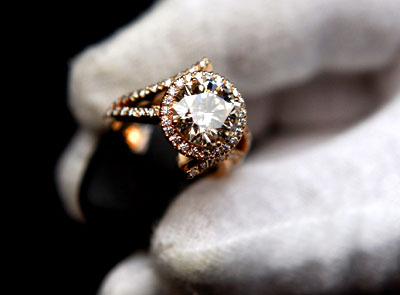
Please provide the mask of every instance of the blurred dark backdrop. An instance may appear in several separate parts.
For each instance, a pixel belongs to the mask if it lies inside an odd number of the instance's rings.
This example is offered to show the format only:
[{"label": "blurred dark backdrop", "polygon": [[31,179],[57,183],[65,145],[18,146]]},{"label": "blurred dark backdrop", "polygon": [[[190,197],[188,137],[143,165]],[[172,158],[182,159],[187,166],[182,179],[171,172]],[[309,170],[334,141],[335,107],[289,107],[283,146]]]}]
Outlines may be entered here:
[{"label": "blurred dark backdrop", "polygon": [[[24,224],[27,234],[23,233],[21,246],[28,260],[22,259],[17,268],[17,275],[31,283],[21,284],[33,291],[37,291],[41,294],[95,294],[105,274],[125,253],[114,253],[109,241],[102,241],[101,230],[71,220],[62,207],[54,182],[54,172],[56,161],[76,130],[76,124],[67,106],[67,92],[69,61],[86,47],[107,37],[117,29],[131,21],[150,6],[152,1],[135,1],[133,5],[128,6],[97,2],[95,6],[86,9],[74,6],[69,2],[58,4],[56,8],[35,6],[28,19],[21,17],[20,21],[25,21],[28,27],[21,33],[18,48],[25,53],[29,50],[29,54],[21,57],[21,61],[29,64],[30,77],[28,83],[30,98],[25,101],[29,111],[30,127],[25,125],[27,136],[24,140],[26,145],[29,137],[29,145],[23,146],[26,156],[30,160],[26,164],[25,173],[30,176],[23,183],[19,182],[21,193],[28,198],[21,211],[24,216]],[[39,116],[34,113],[37,109],[46,116]]]}]

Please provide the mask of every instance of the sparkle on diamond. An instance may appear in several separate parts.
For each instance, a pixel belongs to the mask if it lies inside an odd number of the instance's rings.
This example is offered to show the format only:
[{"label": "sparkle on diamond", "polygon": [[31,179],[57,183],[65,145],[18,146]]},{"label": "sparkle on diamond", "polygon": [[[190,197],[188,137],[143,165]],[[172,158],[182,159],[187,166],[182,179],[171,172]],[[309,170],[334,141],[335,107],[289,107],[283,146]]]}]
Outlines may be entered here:
[{"label": "sparkle on diamond", "polygon": [[201,144],[213,144],[218,135],[218,130],[216,129],[223,127],[225,122],[233,108],[234,104],[226,101],[220,97],[212,93],[206,93],[184,96],[178,103],[173,106],[173,108],[179,116],[184,122],[180,127],[182,133],[188,136],[188,139],[194,143]]},{"label": "sparkle on diamond", "polygon": [[180,116],[182,118],[186,117],[187,118],[191,117],[193,121],[193,124],[196,124],[200,130],[200,132],[204,132],[208,130],[213,129],[221,128],[234,106],[232,103],[227,102],[221,98],[214,94],[210,93],[201,93],[201,94],[186,96],[176,104],[173,107]]},{"label": "sparkle on diamond", "polygon": [[230,141],[231,137],[239,136],[235,133],[239,127],[238,123],[241,117],[240,112],[242,105],[232,91],[232,85],[221,77],[212,73],[198,73],[186,75],[184,85],[178,86],[178,90],[174,97],[175,101],[171,107],[172,112],[171,117],[175,129],[188,143],[199,147],[215,149],[220,145],[226,144],[234,146]]}]

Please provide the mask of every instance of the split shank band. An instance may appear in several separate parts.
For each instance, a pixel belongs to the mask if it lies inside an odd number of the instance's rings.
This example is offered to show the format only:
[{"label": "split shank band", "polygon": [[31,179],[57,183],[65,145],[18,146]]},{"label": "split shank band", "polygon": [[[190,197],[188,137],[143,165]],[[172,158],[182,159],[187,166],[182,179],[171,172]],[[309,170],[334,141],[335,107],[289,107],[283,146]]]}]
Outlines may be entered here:
[{"label": "split shank band", "polygon": [[233,165],[240,163],[249,150],[251,142],[251,134],[247,126],[247,117],[246,106],[241,95],[233,84],[224,77],[212,71],[212,64],[206,57],[182,72],[161,82],[123,96],[110,106],[106,113],[107,120],[109,120],[113,130],[122,132],[126,141],[134,152],[143,152],[148,142],[148,135],[145,124],[160,124],[167,141],[178,151],[177,163],[179,167],[185,174],[188,179],[212,170],[224,175]]}]

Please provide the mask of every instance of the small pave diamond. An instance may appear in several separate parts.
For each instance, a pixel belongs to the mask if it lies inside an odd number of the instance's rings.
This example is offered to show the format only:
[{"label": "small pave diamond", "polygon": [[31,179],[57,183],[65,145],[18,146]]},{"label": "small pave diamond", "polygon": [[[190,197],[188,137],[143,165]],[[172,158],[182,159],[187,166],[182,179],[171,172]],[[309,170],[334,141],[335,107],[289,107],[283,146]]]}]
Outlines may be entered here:
[{"label": "small pave diamond", "polygon": [[165,84],[165,86],[169,87],[171,85],[172,81],[171,79],[167,79],[164,84]]},{"label": "small pave diamond", "polygon": [[129,108],[127,107],[123,107],[120,113],[121,116],[123,116],[127,114],[129,110]]},{"label": "small pave diamond", "polygon": [[170,104],[174,101],[173,100],[171,96],[167,96],[164,100],[165,104],[169,105]]},{"label": "small pave diamond", "polygon": [[247,122],[247,120],[243,118],[244,119],[239,119],[238,122],[238,126],[245,126]]},{"label": "small pave diamond", "polygon": [[201,161],[200,168],[205,169],[207,168],[207,162],[205,161],[203,162],[202,163]]},{"label": "small pave diamond", "polygon": [[136,113],[134,108],[131,108],[131,110],[130,108],[128,112],[129,116],[135,116]]},{"label": "small pave diamond", "polygon": [[228,151],[230,148],[231,147],[227,144],[224,144],[223,147],[224,151]]},{"label": "small pave diamond", "polygon": [[198,171],[197,170],[193,168],[193,169],[188,172],[189,177],[192,178],[198,175]]},{"label": "small pave diamond", "polygon": [[176,86],[181,87],[184,85],[184,80],[182,79],[178,79],[176,83]]},{"label": "small pave diamond", "polygon": [[175,132],[173,128],[171,127],[164,127],[164,132],[168,135],[173,135]]},{"label": "small pave diamond", "polygon": [[161,121],[163,125],[170,125],[171,124],[171,120],[166,116],[163,116]]},{"label": "small pave diamond", "polygon": [[148,109],[148,115],[150,116],[154,116],[155,114],[155,110],[153,108],[149,108],[151,109]]},{"label": "small pave diamond", "polygon": [[144,116],[145,114],[145,110],[143,108],[139,108],[138,111],[139,116]]},{"label": "small pave diamond", "polygon": [[180,146],[181,150],[185,152],[189,150],[189,145],[186,143],[182,143]]},{"label": "small pave diamond", "polygon": [[161,108],[161,113],[163,114],[167,114],[169,110],[169,107],[165,106]]},{"label": "small pave diamond", "polygon": [[178,90],[174,87],[170,87],[168,91],[169,94],[171,95],[175,95],[176,94]]}]

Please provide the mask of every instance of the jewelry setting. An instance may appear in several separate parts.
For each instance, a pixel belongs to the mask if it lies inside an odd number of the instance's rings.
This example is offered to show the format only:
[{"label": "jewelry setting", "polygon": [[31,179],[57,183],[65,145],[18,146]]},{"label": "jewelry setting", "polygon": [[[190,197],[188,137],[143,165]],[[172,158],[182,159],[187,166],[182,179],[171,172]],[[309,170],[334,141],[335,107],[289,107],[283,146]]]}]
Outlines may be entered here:
[{"label": "jewelry setting", "polygon": [[[232,165],[241,162],[250,147],[251,135],[247,125],[247,115],[245,102],[235,86],[224,77],[212,71],[212,64],[207,58],[203,59],[188,69],[168,79],[122,97],[107,110],[107,117],[111,119],[113,130],[125,130],[125,136],[128,142],[128,135],[126,130],[140,130],[140,123],[160,124],[165,136],[172,146],[179,152],[178,159],[178,166],[189,179],[203,173],[213,167],[217,167],[218,172],[226,172]],[[144,140],[145,135],[139,135],[138,139]]]}]

